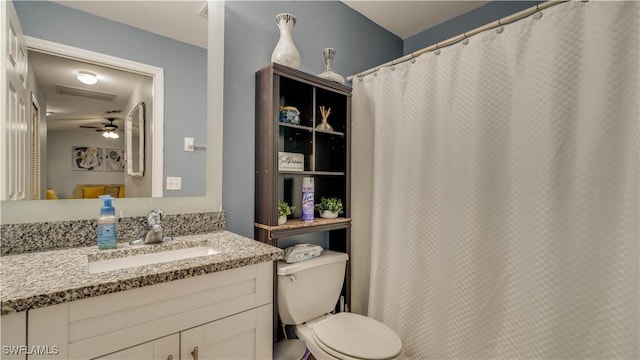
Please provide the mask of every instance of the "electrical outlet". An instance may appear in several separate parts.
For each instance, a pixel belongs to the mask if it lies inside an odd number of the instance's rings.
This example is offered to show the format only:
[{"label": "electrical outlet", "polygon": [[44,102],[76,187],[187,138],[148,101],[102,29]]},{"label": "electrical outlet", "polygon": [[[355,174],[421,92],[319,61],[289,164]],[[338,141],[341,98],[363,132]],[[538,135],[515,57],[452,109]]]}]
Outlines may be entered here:
[{"label": "electrical outlet", "polygon": [[184,140],[184,151],[191,152],[193,152],[195,148],[195,142],[193,137],[185,137]]},{"label": "electrical outlet", "polygon": [[166,189],[169,190],[181,190],[181,177],[167,177],[166,180]]}]

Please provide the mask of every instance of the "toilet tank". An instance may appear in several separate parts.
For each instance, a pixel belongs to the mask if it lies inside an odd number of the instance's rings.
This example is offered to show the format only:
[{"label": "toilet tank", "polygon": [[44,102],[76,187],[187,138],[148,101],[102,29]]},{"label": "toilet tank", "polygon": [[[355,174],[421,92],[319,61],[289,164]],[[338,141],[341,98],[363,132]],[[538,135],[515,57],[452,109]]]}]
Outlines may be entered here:
[{"label": "toilet tank", "polygon": [[337,303],[342,288],[348,254],[329,250],[324,250],[319,257],[299,262],[288,264],[280,260],[277,265],[278,307],[279,315],[283,324],[295,325],[303,323],[332,311]]}]

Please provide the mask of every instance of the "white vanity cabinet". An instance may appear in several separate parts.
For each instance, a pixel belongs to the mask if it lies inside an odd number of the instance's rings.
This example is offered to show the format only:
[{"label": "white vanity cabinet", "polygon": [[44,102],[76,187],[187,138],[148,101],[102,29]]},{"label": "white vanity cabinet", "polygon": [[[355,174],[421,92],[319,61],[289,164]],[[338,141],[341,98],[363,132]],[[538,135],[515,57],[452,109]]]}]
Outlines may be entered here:
[{"label": "white vanity cabinet", "polygon": [[[80,300],[35,309],[28,312],[27,347],[38,346],[55,346],[59,351],[55,359],[200,359],[225,358],[230,359],[272,358],[273,262],[264,262],[242,267]],[[28,359],[51,359],[51,355],[31,354]],[[196,347],[198,357],[194,358],[191,353]]]},{"label": "white vanity cabinet", "polygon": [[179,360],[180,338],[179,334],[175,334],[145,343],[101,357],[96,358],[102,360]]},{"label": "white vanity cabinet", "polygon": [[223,359],[237,359],[270,358],[271,338],[270,328],[272,312],[272,306],[266,305],[258,308],[249,310],[226,318],[205,324],[165,337],[97,358],[101,360],[136,360]]}]

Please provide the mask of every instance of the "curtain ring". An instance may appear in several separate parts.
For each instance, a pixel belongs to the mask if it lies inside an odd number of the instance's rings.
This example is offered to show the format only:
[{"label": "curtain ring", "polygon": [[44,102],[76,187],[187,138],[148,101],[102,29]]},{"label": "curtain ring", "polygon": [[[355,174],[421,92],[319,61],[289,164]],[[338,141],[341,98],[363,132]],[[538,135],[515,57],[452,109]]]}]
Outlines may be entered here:
[{"label": "curtain ring", "polygon": [[539,4],[536,4],[536,12],[533,16],[535,20],[539,20],[543,15],[541,11],[540,12]]}]

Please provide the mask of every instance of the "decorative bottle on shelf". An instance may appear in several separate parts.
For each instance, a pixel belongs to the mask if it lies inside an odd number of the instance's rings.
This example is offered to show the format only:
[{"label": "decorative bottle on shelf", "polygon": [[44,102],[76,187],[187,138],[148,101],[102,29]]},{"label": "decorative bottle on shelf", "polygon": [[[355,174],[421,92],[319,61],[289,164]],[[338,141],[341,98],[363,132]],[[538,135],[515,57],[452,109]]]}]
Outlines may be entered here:
[{"label": "decorative bottle on shelf", "polygon": [[340,75],[334,72],[333,71],[332,66],[333,60],[335,56],[335,49],[331,48],[324,48],[323,52],[326,68],[324,72],[317,75],[319,77],[332,81],[337,82],[343,85],[345,84],[345,79]]},{"label": "decorative bottle on shelf", "polygon": [[316,126],[316,129],[321,130],[329,131],[333,131],[333,129],[331,125],[327,123],[328,116],[329,116],[331,112],[331,108],[325,109],[325,107],[324,106],[320,106],[320,110],[322,118],[321,123]]},{"label": "decorative bottle on shelf", "polygon": [[280,37],[273,51],[271,58],[272,62],[281,64],[295,69],[299,69],[301,61],[300,54],[293,41],[292,32],[293,28],[296,23],[296,17],[289,13],[281,13],[275,17],[280,33]]}]

